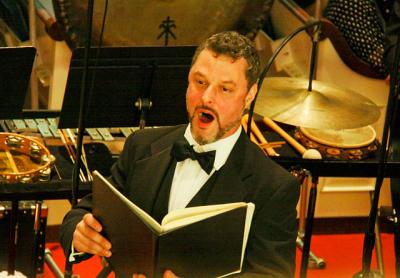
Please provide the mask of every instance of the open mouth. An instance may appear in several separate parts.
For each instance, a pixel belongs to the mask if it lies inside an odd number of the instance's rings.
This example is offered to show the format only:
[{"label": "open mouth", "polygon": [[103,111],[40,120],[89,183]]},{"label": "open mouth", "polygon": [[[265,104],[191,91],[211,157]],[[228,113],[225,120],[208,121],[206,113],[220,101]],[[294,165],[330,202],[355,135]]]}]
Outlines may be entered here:
[{"label": "open mouth", "polygon": [[211,114],[205,112],[201,112],[200,114],[199,112],[199,120],[203,123],[210,123],[214,120],[214,116]]}]

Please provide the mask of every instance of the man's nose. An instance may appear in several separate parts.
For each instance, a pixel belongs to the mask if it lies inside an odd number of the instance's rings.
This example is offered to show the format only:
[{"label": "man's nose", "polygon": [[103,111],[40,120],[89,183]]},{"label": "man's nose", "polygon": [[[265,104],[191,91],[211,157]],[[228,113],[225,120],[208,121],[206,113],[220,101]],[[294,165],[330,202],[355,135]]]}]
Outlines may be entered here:
[{"label": "man's nose", "polygon": [[215,87],[210,85],[210,86],[206,87],[208,88],[203,92],[202,98],[204,103],[209,103],[214,101],[216,94],[216,89]]}]

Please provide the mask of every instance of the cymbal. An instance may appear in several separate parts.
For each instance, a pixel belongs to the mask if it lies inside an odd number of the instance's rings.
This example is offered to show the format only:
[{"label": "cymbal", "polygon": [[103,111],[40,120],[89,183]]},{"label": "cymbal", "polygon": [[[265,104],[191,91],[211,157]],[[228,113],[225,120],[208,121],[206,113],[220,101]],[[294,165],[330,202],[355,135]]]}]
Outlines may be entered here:
[{"label": "cymbal", "polygon": [[322,129],[351,129],[366,126],[377,121],[380,115],[379,107],[369,99],[361,95],[350,90],[346,90],[320,81],[313,81],[311,93],[308,89],[309,82],[305,79],[285,77],[273,77],[269,78],[265,78],[259,92],[254,111],[258,114],[269,117],[273,120],[291,125],[309,128]]}]

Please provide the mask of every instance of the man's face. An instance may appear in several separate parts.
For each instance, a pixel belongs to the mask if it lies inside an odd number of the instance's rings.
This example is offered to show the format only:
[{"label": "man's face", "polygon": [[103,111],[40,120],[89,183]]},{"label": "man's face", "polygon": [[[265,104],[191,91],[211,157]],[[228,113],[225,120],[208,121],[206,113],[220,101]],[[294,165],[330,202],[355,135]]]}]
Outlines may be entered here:
[{"label": "man's face", "polygon": [[253,99],[257,90],[256,84],[248,91],[248,84],[245,73],[248,67],[247,61],[243,58],[235,60],[227,56],[221,55],[218,56],[210,50],[204,49],[198,56],[197,60],[190,70],[188,79],[189,83],[186,95],[186,104],[192,133],[196,141],[200,144],[207,144],[228,136],[234,133],[240,125],[242,115],[245,107],[249,105]]}]

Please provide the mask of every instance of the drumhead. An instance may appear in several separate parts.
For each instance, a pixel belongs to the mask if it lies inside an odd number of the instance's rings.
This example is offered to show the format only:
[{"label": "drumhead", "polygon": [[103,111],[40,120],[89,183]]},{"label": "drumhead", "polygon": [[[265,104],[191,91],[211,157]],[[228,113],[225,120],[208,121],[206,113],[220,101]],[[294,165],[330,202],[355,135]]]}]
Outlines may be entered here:
[{"label": "drumhead", "polygon": [[361,128],[351,129],[344,129],[340,130],[328,129],[318,129],[306,128],[300,127],[300,131],[307,137],[315,142],[329,146],[340,148],[358,148],[366,146],[371,144],[375,140],[376,136],[376,132],[372,126],[366,126]]},{"label": "drumhead", "polygon": [[[107,7],[106,20],[103,35],[103,46],[154,46],[197,45],[212,34],[222,31],[234,30],[253,38],[262,27],[270,12],[274,0],[220,0],[216,1],[204,0],[120,0],[116,1],[110,1]],[[54,9],[57,22],[68,44],[72,48],[85,45],[87,1],[77,0],[54,0]],[[101,33],[106,0],[98,0],[94,2],[92,37],[92,45],[97,45]]]}]

